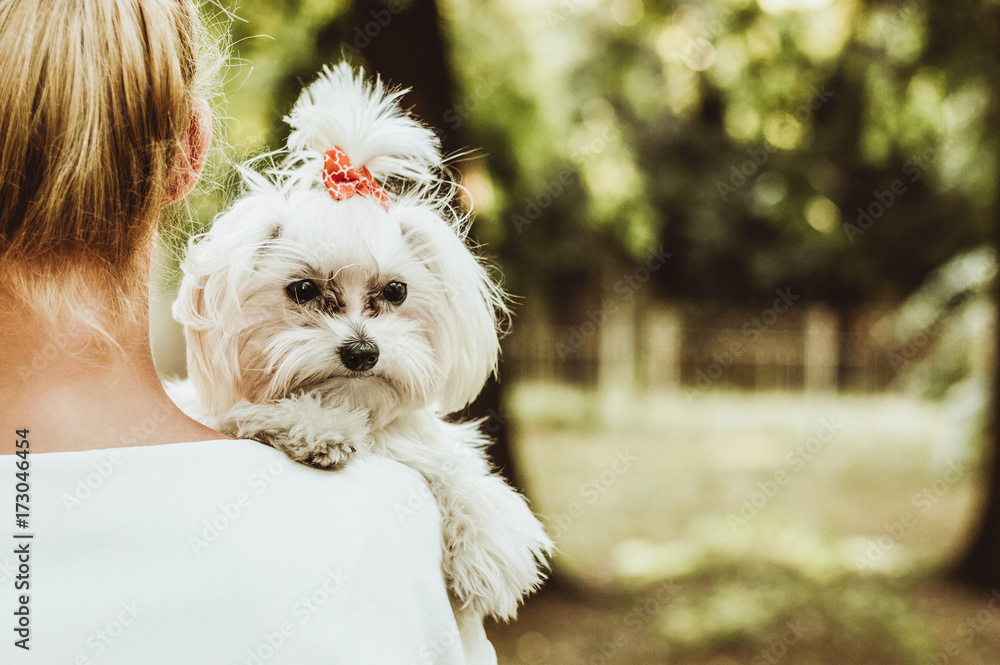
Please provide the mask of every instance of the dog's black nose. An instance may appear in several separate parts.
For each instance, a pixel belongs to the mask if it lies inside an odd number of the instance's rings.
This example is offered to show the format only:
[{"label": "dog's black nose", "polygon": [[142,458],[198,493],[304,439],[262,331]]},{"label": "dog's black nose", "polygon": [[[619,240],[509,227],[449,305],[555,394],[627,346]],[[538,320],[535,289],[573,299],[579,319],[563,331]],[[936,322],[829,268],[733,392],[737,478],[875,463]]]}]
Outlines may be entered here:
[{"label": "dog's black nose", "polygon": [[353,371],[365,371],[374,367],[377,363],[379,356],[379,348],[374,344],[367,341],[354,341],[344,344],[339,350],[339,354],[342,361],[346,368]]}]

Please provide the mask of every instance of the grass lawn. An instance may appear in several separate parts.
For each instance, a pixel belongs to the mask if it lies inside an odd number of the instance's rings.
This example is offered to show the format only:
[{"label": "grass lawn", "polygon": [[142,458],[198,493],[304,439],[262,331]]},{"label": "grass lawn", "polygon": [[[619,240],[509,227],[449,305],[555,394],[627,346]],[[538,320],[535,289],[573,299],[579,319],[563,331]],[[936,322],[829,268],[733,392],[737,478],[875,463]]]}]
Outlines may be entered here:
[{"label": "grass lawn", "polygon": [[962,430],[950,405],[897,396],[817,396],[712,392],[688,397],[678,394],[609,398],[560,386],[520,385],[505,408],[511,414],[518,457],[535,510],[545,517],[559,547],[556,586],[528,603],[517,624],[490,628],[502,664],[701,663],[811,663],[1000,664],[1000,602],[990,606],[990,594],[971,593],[934,580],[936,574],[960,548],[975,516],[979,481],[976,449],[964,448]]}]

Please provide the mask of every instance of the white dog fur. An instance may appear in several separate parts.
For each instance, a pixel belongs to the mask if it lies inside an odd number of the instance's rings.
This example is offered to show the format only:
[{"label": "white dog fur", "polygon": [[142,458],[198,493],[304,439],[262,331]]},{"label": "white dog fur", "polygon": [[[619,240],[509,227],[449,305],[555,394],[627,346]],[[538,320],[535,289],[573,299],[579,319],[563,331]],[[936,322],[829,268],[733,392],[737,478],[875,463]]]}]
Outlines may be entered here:
[{"label": "white dog fur", "polygon": [[[335,469],[356,454],[378,454],[401,462],[423,474],[443,515],[444,574],[457,601],[471,612],[506,619],[514,616],[521,600],[542,582],[552,543],[522,497],[491,471],[478,423],[450,423],[443,418],[471,403],[495,368],[499,352],[498,317],[506,315],[502,293],[466,243],[468,220],[451,205],[456,186],[444,176],[437,137],[399,108],[400,91],[391,91],[342,64],[327,70],[301,96],[287,120],[293,129],[283,163],[262,175],[244,167],[245,194],[215,221],[210,231],[192,240],[182,266],[185,273],[173,313],[185,328],[189,382],[170,386],[171,395],[192,415],[230,435],[263,441],[310,465]],[[364,195],[334,201],[321,182],[324,153],[335,145],[347,153],[355,170],[366,166],[392,197],[388,211]],[[352,342],[377,345],[377,364],[363,371],[349,370],[340,351]],[[384,290],[390,282],[405,283],[406,298],[399,305],[387,301],[387,293],[398,299],[399,285]],[[318,294],[309,299],[285,292],[294,283],[299,293]]]}]

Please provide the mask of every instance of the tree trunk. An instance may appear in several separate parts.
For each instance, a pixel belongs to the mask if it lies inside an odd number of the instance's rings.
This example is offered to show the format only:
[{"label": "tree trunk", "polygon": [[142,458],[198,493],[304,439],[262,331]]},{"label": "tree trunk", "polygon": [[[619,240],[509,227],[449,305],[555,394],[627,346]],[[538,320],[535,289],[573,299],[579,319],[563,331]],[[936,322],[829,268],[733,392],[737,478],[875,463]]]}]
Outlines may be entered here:
[{"label": "tree trunk", "polygon": [[[346,18],[351,32],[341,44],[348,55],[355,54],[367,61],[372,73],[378,74],[391,85],[412,88],[403,100],[404,106],[410,106],[414,115],[437,131],[442,140],[444,152],[448,154],[464,147],[458,134],[441,132],[445,114],[456,102],[456,87],[440,23],[440,17],[435,0],[414,0],[402,8],[402,3],[373,0],[355,0]],[[330,53],[331,58],[339,57],[339,53]]]},{"label": "tree trunk", "polygon": [[[990,419],[990,442],[988,460],[986,465],[987,487],[984,508],[972,542],[953,571],[954,578],[961,582],[974,587],[989,590],[1000,586],[1000,455],[996,454],[1000,446],[998,439],[998,396],[999,392],[994,386]],[[996,293],[998,300],[1000,303],[1000,293]]]},{"label": "tree trunk", "polygon": [[[985,471],[987,475],[984,507],[974,537],[953,572],[954,578],[966,584],[986,590],[1000,586],[1000,332],[993,339],[996,362],[991,393],[988,429],[989,446],[986,455]],[[990,41],[997,50],[996,55],[1000,60],[1000,10],[993,10],[990,20],[982,22],[990,37]],[[994,247],[1000,249],[1000,177],[994,195],[994,218],[993,239]],[[1000,94],[994,86],[990,124],[1000,127]],[[993,293],[994,303],[1000,306],[1000,279],[994,278]],[[999,325],[994,329],[1000,331]]]},{"label": "tree trunk", "polygon": [[[988,448],[986,452],[984,469],[986,487],[982,513],[970,544],[960,559],[953,572],[954,578],[965,584],[986,590],[993,589],[1000,585],[1000,416],[1000,362],[996,362],[994,373],[988,418]],[[994,246],[1000,248],[1000,218],[995,223]],[[995,303],[1000,303],[1000,279],[995,279],[993,299]],[[1000,334],[996,334],[993,341],[995,358],[1000,359]]]}]

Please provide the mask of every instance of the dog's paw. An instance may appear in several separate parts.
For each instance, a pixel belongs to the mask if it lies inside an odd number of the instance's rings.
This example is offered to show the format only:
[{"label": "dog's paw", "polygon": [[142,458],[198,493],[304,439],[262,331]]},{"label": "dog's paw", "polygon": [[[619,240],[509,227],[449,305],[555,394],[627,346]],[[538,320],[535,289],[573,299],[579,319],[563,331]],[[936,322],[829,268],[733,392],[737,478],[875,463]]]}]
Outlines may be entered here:
[{"label": "dog's paw", "polygon": [[480,479],[475,505],[451,512],[444,523],[445,573],[452,591],[459,602],[481,614],[503,620],[513,619],[523,598],[540,587],[546,578],[549,557],[554,546],[541,524],[531,512],[524,498],[498,477],[489,476]]},{"label": "dog's paw", "polygon": [[294,461],[318,468],[333,469],[343,466],[357,452],[365,448],[369,437],[366,412],[337,407],[324,406],[320,397],[307,394],[283,399],[264,404],[253,404],[245,400],[238,403],[220,418],[220,431],[237,437],[257,440],[285,453]]},{"label": "dog's paw", "polygon": [[346,440],[335,441],[329,440],[318,441],[311,439],[304,442],[300,441],[291,441],[287,440],[275,440],[271,445],[285,453],[293,460],[319,469],[335,469],[344,465],[357,451],[356,447]]}]

